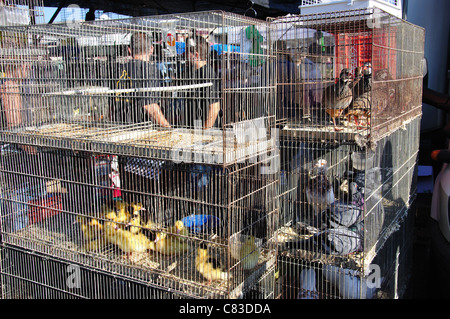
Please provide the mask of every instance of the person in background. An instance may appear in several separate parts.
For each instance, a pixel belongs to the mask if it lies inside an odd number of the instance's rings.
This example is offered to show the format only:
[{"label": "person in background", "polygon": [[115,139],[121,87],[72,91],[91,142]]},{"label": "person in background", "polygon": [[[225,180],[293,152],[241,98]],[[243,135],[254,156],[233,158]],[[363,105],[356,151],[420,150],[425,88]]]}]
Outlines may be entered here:
[{"label": "person in background", "polygon": [[295,117],[296,109],[297,107],[295,99],[295,79],[296,65],[290,55],[287,51],[287,47],[285,41],[277,41],[276,48],[278,54],[277,63],[277,100],[278,106],[277,115],[279,118],[286,119]]},{"label": "person in background", "polygon": [[[2,67],[2,78],[0,81],[0,120],[2,129],[6,129],[11,130],[24,124],[26,111],[24,105],[24,81],[28,78],[30,69],[29,63],[23,63],[16,61],[5,61]],[[37,148],[31,145],[25,145],[21,144],[17,147],[31,154],[37,154]]]},{"label": "person in background", "polygon": [[[139,32],[131,34],[130,45],[128,49],[131,59],[120,68],[116,83],[112,83],[115,89],[141,89],[154,88],[161,85],[161,77],[154,61],[155,46],[152,42],[152,36],[150,33]],[[170,126],[160,111],[161,98],[158,92],[143,91],[126,93],[115,96],[115,107],[114,111],[115,121],[125,123],[139,123],[148,121],[152,119],[158,124],[164,127]]]},{"label": "person in background", "polygon": [[[164,127],[171,125],[182,126],[190,128],[201,127],[204,129],[208,129],[219,123],[218,119],[221,109],[219,89],[219,80],[216,76],[214,69],[209,61],[210,50],[210,46],[205,38],[199,36],[186,39],[186,47],[185,51],[186,63],[178,65],[177,75],[173,82],[176,85],[193,85],[193,88],[185,92],[182,96],[184,100],[184,114],[176,117],[171,115],[172,110],[168,107],[161,108],[158,104],[154,103],[148,106],[146,110],[152,119],[158,124]],[[169,124],[167,119],[168,115],[174,122]]]},{"label": "person in background", "polygon": [[314,43],[308,47],[308,56],[302,59],[300,66],[300,77],[302,82],[304,82],[300,104],[302,111],[302,118],[306,121],[311,121],[311,110],[320,107],[321,103],[322,103],[323,93],[321,65],[322,59],[321,46]]},{"label": "person in background", "polygon": [[[130,56],[129,60],[118,68],[118,74],[114,78],[113,88],[118,89],[143,89],[143,91],[125,93],[115,96],[115,108],[114,113],[116,123],[135,124],[144,123],[152,120],[163,127],[171,127],[160,111],[161,93],[156,91],[145,91],[148,89],[160,87],[163,83],[162,76],[157,64],[158,56],[155,54],[161,54],[161,50],[153,42],[155,34],[140,32],[136,32],[131,35],[128,51]],[[161,175],[165,162],[157,160],[130,156],[122,156],[117,159],[113,156],[111,163],[111,171],[110,178],[113,185],[114,199],[123,200],[128,203],[135,202],[140,202],[148,209],[151,205],[150,198],[144,194],[155,193],[160,193],[163,182]],[[160,216],[153,216],[156,222],[164,219]]]}]

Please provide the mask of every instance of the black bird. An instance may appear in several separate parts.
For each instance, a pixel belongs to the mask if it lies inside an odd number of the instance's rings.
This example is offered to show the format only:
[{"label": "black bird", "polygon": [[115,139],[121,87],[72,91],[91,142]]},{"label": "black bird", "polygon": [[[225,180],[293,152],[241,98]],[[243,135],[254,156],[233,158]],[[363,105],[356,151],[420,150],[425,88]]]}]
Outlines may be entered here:
[{"label": "black bird", "polygon": [[329,114],[332,119],[334,125],[335,131],[339,130],[336,126],[336,118],[340,117],[343,113],[349,106],[352,101],[353,95],[351,85],[351,77],[349,69],[345,68],[341,72],[338,82],[327,87],[324,92],[323,100],[323,104],[325,108],[326,113]]}]

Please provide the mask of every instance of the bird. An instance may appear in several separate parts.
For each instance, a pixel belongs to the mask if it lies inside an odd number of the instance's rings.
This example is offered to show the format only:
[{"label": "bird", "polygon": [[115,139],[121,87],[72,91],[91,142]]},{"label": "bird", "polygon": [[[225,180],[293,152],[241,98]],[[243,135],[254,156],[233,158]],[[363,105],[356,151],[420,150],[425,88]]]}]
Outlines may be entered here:
[{"label": "bird", "polygon": [[321,159],[313,166],[313,172],[311,173],[305,189],[307,199],[309,204],[313,205],[313,207],[316,213],[320,213],[324,208],[335,201],[333,186],[326,175],[328,168],[327,160]]},{"label": "bird", "polygon": [[136,214],[146,210],[145,207],[143,207],[142,203],[138,202],[138,203],[133,202],[129,205],[132,209],[132,214]]},{"label": "bird", "polygon": [[349,227],[353,225],[360,219],[362,212],[361,208],[351,203],[347,203],[339,201],[335,201],[335,202],[329,205],[326,209],[322,211],[319,221],[320,225],[316,225],[320,229],[335,228],[342,226]]},{"label": "bird", "polygon": [[202,244],[197,250],[197,254],[195,260],[195,266],[197,271],[206,279],[210,282],[223,280],[224,281],[231,277],[228,273],[220,262],[220,260],[209,255],[207,248]]},{"label": "bird", "polygon": [[128,208],[129,204],[124,201],[117,201],[116,204],[117,217],[116,222],[123,223],[127,222],[130,218],[130,213],[129,215]]},{"label": "bird", "polygon": [[347,299],[372,299],[376,291],[381,285],[385,277],[375,278],[375,282],[370,282],[369,277],[362,277],[358,276],[356,271],[349,269],[340,268],[333,265],[328,264],[323,266],[323,270],[322,272],[326,280],[338,288],[340,297]]},{"label": "bird", "polygon": [[133,214],[131,218],[127,224],[126,225],[126,229],[130,231],[131,233],[136,234],[140,232],[141,230],[141,221],[140,214],[138,213],[134,214]]},{"label": "bird", "polygon": [[361,250],[362,239],[358,233],[345,227],[339,227],[335,228],[331,228],[320,231],[307,239],[302,239],[289,241],[283,244],[282,249],[300,249],[321,252],[330,255],[344,256]]},{"label": "bird", "polygon": [[128,223],[131,218],[131,216],[128,211],[128,205],[126,202],[122,201],[117,201],[115,206],[117,207],[114,209],[109,208],[106,206],[103,207],[104,217],[107,219],[115,222],[123,225],[124,227]]},{"label": "bird", "polygon": [[184,237],[189,235],[189,229],[185,226],[183,221],[181,220],[177,220],[174,225],[168,228],[168,233],[170,233],[176,235],[180,235],[180,239],[182,240],[186,240],[186,237]]},{"label": "bird", "polygon": [[341,130],[336,126],[336,118],[340,117],[350,104],[353,98],[350,79],[351,77],[349,69],[345,68],[340,72],[339,81],[325,88],[323,98],[323,104],[325,108],[326,113],[329,114],[332,119],[335,131]]},{"label": "bird", "polygon": [[[248,235],[241,235],[245,238],[242,241],[242,239],[232,242],[231,247],[231,254],[233,258],[241,262],[243,269],[249,270],[254,268],[258,264],[258,260],[260,255],[260,248],[256,244],[256,240],[254,236]],[[235,237],[239,239],[239,236]]]},{"label": "bird", "polygon": [[284,227],[280,227],[276,232],[276,237],[277,243],[282,243],[294,240],[301,238],[301,236],[292,228],[294,227],[286,226],[282,226]]},{"label": "bird", "polygon": [[83,234],[83,238],[88,241],[93,240],[99,237],[102,231],[102,225],[99,221],[98,219],[81,216],[77,216],[77,221],[80,225]]},{"label": "bird", "polygon": [[388,117],[391,115],[388,113],[383,113],[387,110],[389,110],[388,107],[395,102],[396,90],[392,82],[393,78],[388,69],[378,69],[373,74],[373,78],[374,84],[371,101],[372,103],[372,110],[379,116],[383,116]]},{"label": "bird", "polygon": [[360,186],[355,182],[350,182],[349,188],[350,198],[351,204],[356,206],[360,208],[360,209],[364,209],[364,186]]},{"label": "bird", "polygon": [[131,206],[133,210],[131,214],[131,217],[126,226],[128,226],[127,227],[131,233],[136,234],[140,232],[142,228],[141,222],[142,222],[141,212],[145,211],[145,209],[142,205],[141,203],[131,203],[130,206]]},{"label": "bird", "polygon": [[303,269],[300,275],[300,289],[298,295],[298,299],[319,299],[316,287],[316,274],[313,268],[307,268]]},{"label": "bird", "polygon": [[346,115],[349,122],[352,116],[358,130],[360,127],[360,118],[365,118],[368,126],[370,125],[371,106],[372,84],[372,75],[371,62],[366,62],[363,67],[358,67],[356,72],[356,78],[353,84],[353,100],[350,105],[347,111]]},{"label": "bird", "polygon": [[188,243],[184,241],[179,239],[179,237],[173,236],[165,232],[157,232],[156,237],[154,241],[154,250],[164,255],[169,255],[180,254],[184,253],[188,251],[190,247]]},{"label": "bird", "polygon": [[105,222],[105,236],[108,242],[117,246],[126,254],[126,257],[130,257],[131,254],[135,252],[145,252],[149,250],[154,250],[154,242],[144,235],[140,233],[134,234],[129,231],[123,229],[119,227],[116,223],[112,222]]}]

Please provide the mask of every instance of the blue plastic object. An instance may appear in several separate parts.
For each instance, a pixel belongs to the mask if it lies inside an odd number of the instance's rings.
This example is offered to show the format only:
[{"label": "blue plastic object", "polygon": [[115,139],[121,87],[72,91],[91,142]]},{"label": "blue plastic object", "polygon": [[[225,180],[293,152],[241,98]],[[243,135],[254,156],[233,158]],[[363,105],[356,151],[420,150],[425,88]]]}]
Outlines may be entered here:
[{"label": "blue plastic object", "polygon": [[191,231],[195,233],[205,232],[207,230],[212,230],[219,226],[220,222],[219,218],[218,218],[214,216],[201,214],[194,214],[186,217],[182,219],[183,222],[186,227],[190,228]]}]

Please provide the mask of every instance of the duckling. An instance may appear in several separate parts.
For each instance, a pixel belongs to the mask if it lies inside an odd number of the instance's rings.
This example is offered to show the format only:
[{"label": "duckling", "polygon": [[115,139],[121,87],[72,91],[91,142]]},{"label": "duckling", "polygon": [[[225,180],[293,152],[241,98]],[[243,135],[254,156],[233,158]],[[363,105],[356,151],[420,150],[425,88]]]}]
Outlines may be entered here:
[{"label": "duckling", "polygon": [[139,202],[137,203],[132,202],[130,205],[132,209],[132,214],[135,214],[139,212],[147,210],[143,207],[142,203]]},{"label": "duckling", "polygon": [[128,204],[124,202],[121,201],[116,203],[116,209],[112,209],[104,208],[104,218],[115,222],[121,224],[122,227],[130,220],[131,216],[128,212],[127,209]]},{"label": "duckling", "polygon": [[173,226],[169,227],[168,232],[172,234],[181,235],[179,238],[181,239],[179,240],[186,240],[186,237],[189,233],[189,229],[186,227],[185,226],[183,221],[181,220],[177,220]]},{"label": "duckling", "polygon": [[107,243],[105,239],[101,237],[100,238],[96,238],[88,241],[83,244],[82,249],[84,251],[98,251],[102,249]]},{"label": "duckling", "polygon": [[117,245],[125,254],[128,259],[133,252],[145,252],[149,250],[154,250],[154,243],[147,237],[143,233],[134,234],[117,226],[117,224],[113,226],[109,224],[106,227],[106,232],[107,240],[111,243]]},{"label": "duckling", "polygon": [[164,255],[180,254],[185,252],[189,249],[189,245],[185,242],[179,239],[178,237],[172,236],[164,232],[156,232],[156,238],[154,242],[155,246],[155,250]]},{"label": "duckling", "polygon": [[218,259],[214,258],[209,255],[206,247],[199,247],[197,251],[197,256],[196,254],[195,262],[196,270],[205,278],[210,282],[214,281],[223,280],[227,280],[229,277],[228,272],[224,271],[223,268]]},{"label": "duckling", "polygon": [[252,269],[257,265],[260,254],[260,250],[257,246],[255,242],[255,237],[250,235],[245,237],[244,241],[239,245],[237,245],[231,249],[231,253],[233,257],[242,263],[242,267],[247,270]]},{"label": "duckling", "polygon": [[130,218],[131,217],[128,211],[128,206],[129,206],[126,202],[122,201],[117,201],[116,203],[117,217],[115,221],[121,223],[126,223]]},{"label": "duckling", "polygon": [[129,231],[134,234],[141,232],[142,228],[142,223],[141,212],[146,210],[145,209],[140,203],[131,203],[130,205],[133,209],[133,211],[131,215],[131,217],[127,225],[129,227]]},{"label": "duckling", "polygon": [[98,238],[102,230],[102,224],[95,218],[90,218],[82,216],[77,216],[77,221],[80,225],[85,240],[92,240]]}]

